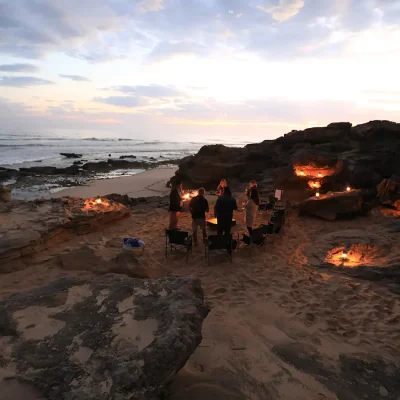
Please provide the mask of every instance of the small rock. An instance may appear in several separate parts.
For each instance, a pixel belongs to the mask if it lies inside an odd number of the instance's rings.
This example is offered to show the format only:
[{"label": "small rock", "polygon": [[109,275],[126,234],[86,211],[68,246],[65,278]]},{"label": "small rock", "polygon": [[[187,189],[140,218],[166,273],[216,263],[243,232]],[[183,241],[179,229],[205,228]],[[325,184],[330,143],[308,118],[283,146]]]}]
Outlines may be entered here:
[{"label": "small rock", "polygon": [[389,394],[388,390],[385,387],[381,386],[379,390],[380,395],[384,397],[387,397]]}]

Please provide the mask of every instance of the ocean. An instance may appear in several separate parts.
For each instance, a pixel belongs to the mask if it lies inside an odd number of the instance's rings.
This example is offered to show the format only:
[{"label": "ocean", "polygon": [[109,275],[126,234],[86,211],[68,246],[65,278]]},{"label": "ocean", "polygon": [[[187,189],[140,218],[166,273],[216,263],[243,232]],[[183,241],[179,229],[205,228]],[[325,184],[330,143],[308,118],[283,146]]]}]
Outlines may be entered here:
[{"label": "ocean", "polygon": [[[203,146],[209,144],[221,144],[234,147],[243,146],[248,144],[240,139],[218,140],[212,139],[201,142],[190,141],[186,142],[180,141],[169,141],[115,137],[97,137],[91,131],[91,135],[86,135],[75,132],[68,134],[60,134],[56,132],[30,132],[0,131],[0,167],[15,169],[39,166],[51,166],[61,168],[70,166],[78,159],[67,158],[59,153],[74,153],[81,154],[83,163],[105,161],[110,158],[119,159],[121,155],[128,156],[132,155],[136,157],[135,161],[164,161],[180,159],[195,153]],[[0,183],[13,189],[13,199],[34,199],[61,190],[65,187],[75,186],[83,184],[88,180],[97,179],[108,179],[122,176],[133,175],[143,171],[139,169],[119,169],[104,173],[93,173],[89,175],[73,177],[64,177],[60,175],[52,176],[38,176],[23,180],[11,179],[4,180]]]},{"label": "ocean", "polygon": [[75,153],[82,154],[82,159],[88,162],[97,161],[102,161],[112,158],[116,159],[123,155],[135,155],[138,161],[146,161],[154,157],[157,161],[179,159],[197,152],[203,145],[220,143],[229,146],[243,146],[249,143],[238,140],[213,140],[198,142],[187,142],[152,140],[145,140],[111,137],[76,137],[80,134],[64,135],[52,133],[0,132],[0,166],[17,169],[22,167],[45,166],[67,167],[71,165],[74,160],[61,156],[60,153]]}]

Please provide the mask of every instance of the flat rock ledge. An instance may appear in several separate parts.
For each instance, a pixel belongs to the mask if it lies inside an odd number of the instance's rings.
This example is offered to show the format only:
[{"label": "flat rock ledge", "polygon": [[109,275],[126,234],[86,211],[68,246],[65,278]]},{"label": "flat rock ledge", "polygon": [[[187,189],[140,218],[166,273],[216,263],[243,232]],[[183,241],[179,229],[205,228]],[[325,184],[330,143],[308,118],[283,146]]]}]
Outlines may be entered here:
[{"label": "flat rock ledge", "polygon": [[113,222],[129,216],[131,211],[125,206],[110,199],[103,200],[101,204],[97,204],[94,199],[68,198],[47,200],[39,200],[31,202],[13,201],[0,207],[0,274],[16,268],[12,260],[29,256],[42,250],[47,247],[49,241],[64,234],[83,234],[96,231]]},{"label": "flat rock ledge", "polygon": [[26,400],[40,399],[57,400],[134,400],[158,400],[169,383],[202,341],[202,324],[210,309],[204,304],[203,293],[199,279],[171,277],[151,280],[134,279],[119,275],[110,274],[88,281],[62,279],[39,289],[15,295],[0,303],[0,391],[6,400],[20,398]]}]

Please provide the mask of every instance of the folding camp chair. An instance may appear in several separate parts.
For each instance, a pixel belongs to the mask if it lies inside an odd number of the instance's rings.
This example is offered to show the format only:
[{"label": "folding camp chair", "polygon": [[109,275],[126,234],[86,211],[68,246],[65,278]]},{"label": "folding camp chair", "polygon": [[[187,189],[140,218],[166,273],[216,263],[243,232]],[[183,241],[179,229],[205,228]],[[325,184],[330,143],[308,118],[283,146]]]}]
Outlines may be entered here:
[{"label": "folding camp chair", "polygon": [[186,249],[186,258],[188,262],[189,252],[193,251],[192,250],[192,236],[187,232],[176,230],[166,230],[166,239],[165,256],[168,257],[168,247],[171,252],[175,249],[183,248]]},{"label": "folding camp chair", "polygon": [[229,259],[232,264],[232,252],[238,243],[232,239],[232,234],[229,235],[212,235],[208,236],[207,244],[205,247],[205,256],[207,259],[209,266],[210,264],[210,255],[211,251],[217,251],[219,250],[226,251]]},{"label": "folding camp chair", "polygon": [[265,252],[266,240],[266,233],[264,228],[260,227],[253,230],[251,236],[244,234],[243,235],[242,240],[243,246],[248,246],[246,247],[250,248],[250,253],[252,253],[252,248],[255,246],[262,247],[264,252]]}]

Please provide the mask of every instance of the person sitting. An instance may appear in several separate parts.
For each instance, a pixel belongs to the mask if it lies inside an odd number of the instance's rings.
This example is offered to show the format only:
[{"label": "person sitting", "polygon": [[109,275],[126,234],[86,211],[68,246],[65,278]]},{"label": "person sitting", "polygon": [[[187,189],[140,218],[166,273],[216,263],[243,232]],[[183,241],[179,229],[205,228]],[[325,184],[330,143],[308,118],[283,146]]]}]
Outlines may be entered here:
[{"label": "person sitting", "polygon": [[232,195],[231,191],[229,187],[225,187],[222,195],[217,200],[215,207],[215,211],[217,219],[217,223],[218,235],[229,235],[232,227],[233,211],[237,210],[237,206],[236,199]]},{"label": "person sitting", "polygon": [[246,224],[250,237],[251,237],[253,229],[255,222],[257,211],[259,207],[260,203],[260,199],[256,181],[252,180],[247,191],[248,200],[245,207],[246,212],[245,216],[245,220]]},{"label": "person sitting", "polygon": [[222,179],[220,182],[220,183],[217,188],[216,194],[217,196],[221,196],[223,193],[224,188],[228,186],[226,179]]},{"label": "person sitting", "polygon": [[203,240],[204,242],[207,238],[206,223],[206,215],[209,211],[209,205],[207,200],[204,196],[205,192],[205,188],[200,188],[196,197],[192,198],[189,205],[192,217],[193,242],[195,247],[197,246],[197,231],[199,226],[202,232]]},{"label": "person sitting", "polygon": [[178,223],[182,205],[182,186],[181,181],[178,180],[174,182],[171,188],[170,196],[169,213],[170,213],[169,228],[170,230],[174,230],[178,229]]}]

